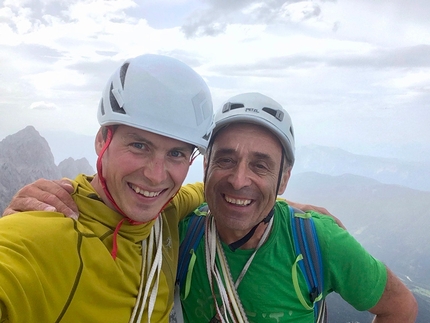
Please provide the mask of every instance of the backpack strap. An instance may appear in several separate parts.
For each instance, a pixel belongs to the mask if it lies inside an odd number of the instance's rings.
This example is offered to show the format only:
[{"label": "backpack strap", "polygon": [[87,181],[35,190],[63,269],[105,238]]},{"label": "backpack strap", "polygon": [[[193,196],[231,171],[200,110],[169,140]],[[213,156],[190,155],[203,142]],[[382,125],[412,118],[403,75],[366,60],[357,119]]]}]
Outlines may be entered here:
[{"label": "backpack strap", "polygon": [[[300,301],[308,309],[314,309],[315,319],[316,322],[327,322],[327,313],[325,301],[322,299],[323,283],[323,270],[322,259],[319,242],[316,232],[315,225],[310,213],[306,213],[302,211],[289,206],[291,217],[292,234],[296,255],[296,261],[293,266],[293,284]],[[297,263],[300,268],[305,278],[309,292],[308,299],[314,306],[309,307],[299,288],[297,274]]]},{"label": "backpack strap", "polygon": [[188,227],[184,238],[180,245],[179,251],[177,275],[176,278],[176,284],[182,288],[186,283],[185,288],[184,299],[187,296],[190,288],[189,284],[190,280],[188,276],[191,275],[196,256],[195,257],[195,252],[201,240],[204,233],[206,215],[208,211],[208,205],[204,204],[194,211],[189,217]]}]

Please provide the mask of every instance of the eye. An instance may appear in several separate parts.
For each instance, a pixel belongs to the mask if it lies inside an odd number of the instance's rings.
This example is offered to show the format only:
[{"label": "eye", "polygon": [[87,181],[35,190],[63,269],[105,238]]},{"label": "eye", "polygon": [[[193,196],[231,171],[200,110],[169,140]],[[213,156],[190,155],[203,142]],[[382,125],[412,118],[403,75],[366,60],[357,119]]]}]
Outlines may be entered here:
[{"label": "eye", "polygon": [[226,158],[220,158],[216,160],[216,163],[219,167],[224,168],[229,168],[234,166],[235,164],[234,160],[230,158],[224,157]]},{"label": "eye", "polygon": [[255,166],[256,168],[264,170],[267,169],[267,166],[264,164],[259,163],[261,164],[256,164]]},{"label": "eye", "polygon": [[262,162],[257,162],[253,164],[252,165],[254,169],[254,172],[259,173],[261,174],[266,173],[270,171],[270,169],[266,163]]},{"label": "eye", "polygon": [[174,151],[170,151],[169,154],[171,157],[178,158],[186,157],[185,155],[182,151],[176,150],[172,150]]},{"label": "eye", "polygon": [[139,150],[142,150],[146,148],[146,145],[144,143],[134,142],[135,143],[131,143],[130,146]]}]

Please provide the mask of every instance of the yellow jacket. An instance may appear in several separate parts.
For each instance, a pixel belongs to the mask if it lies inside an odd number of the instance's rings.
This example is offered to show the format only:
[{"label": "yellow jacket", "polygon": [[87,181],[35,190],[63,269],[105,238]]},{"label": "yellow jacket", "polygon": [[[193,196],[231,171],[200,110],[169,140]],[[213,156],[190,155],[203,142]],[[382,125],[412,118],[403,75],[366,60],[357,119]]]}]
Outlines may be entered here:
[{"label": "yellow jacket", "polygon": [[[97,322],[110,323],[129,322],[139,289],[141,266],[141,241],[148,237],[153,222],[141,225],[132,225],[125,221],[121,227],[117,238],[118,252],[116,260],[111,257],[113,231],[123,216],[101,203],[89,182],[92,179],[82,175],[77,177],[74,183],[75,190],[73,196],[80,210],[80,216],[78,221],[66,218],[61,213],[43,212],[24,212],[0,219],[0,322],[26,323],[33,322],[43,323],[54,322]],[[173,303],[173,293],[179,247],[178,222],[197,207],[203,200],[203,184],[184,186],[162,213],[163,227],[163,258],[159,289],[151,322],[168,322],[169,316]],[[146,322],[146,310],[141,322]]]}]

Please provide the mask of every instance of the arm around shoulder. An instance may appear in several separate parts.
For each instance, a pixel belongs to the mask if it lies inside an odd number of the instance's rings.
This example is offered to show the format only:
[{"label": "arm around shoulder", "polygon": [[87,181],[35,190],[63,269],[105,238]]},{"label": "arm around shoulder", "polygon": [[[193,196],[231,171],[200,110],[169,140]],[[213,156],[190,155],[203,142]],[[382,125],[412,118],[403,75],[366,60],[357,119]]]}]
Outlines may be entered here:
[{"label": "arm around shoulder", "polygon": [[178,211],[179,219],[181,220],[190,213],[195,210],[198,206],[204,202],[204,184],[200,182],[197,182],[193,184],[188,184],[181,187],[181,188],[174,198],[173,202],[176,206]]},{"label": "arm around shoulder", "polygon": [[3,216],[9,215],[15,213],[27,211],[56,211],[62,213],[68,217],[77,219],[79,212],[77,207],[71,196],[74,189],[72,184],[66,179],[57,181],[53,181],[44,179],[40,179],[23,187],[14,195],[10,204],[4,209]]},{"label": "arm around shoulder", "polygon": [[309,211],[314,211],[328,216],[334,219],[334,220],[337,224],[337,225],[346,230],[346,228],[343,224],[340,219],[339,219],[328,211],[326,208],[312,205],[308,204],[304,204],[291,201],[288,200],[283,198],[277,198],[285,201],[291,206],[306,212]]},{"label": "arm around shoulder", "polygon": [[376,315],[373,323],[414,323],[417,315],[418,308],[416,300],[412,293],[391,270],[387,266],[387,281],[385,289],[380,299],[376,305],[368,311]]}]

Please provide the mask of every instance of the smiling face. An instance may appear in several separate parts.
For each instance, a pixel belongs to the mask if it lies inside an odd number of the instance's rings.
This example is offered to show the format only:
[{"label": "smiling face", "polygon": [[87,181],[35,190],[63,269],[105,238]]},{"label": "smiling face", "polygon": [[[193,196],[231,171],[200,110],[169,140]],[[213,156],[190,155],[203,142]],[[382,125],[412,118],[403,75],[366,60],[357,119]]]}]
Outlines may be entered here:
[{"label": "smiling face", "polygon": [[[206,199],[215,218],[218,231],[223,241],[227,243],[231,243],[244,236],[254,226],[267,216],[274,205],[277,194],[276,189],[278,182],[281,165],[282,149],[280,142],[272,133],[260,126],[244,123],[232,124],[221,130],[217,135],[212,146],[210,160],[206,162],[207,170],[205,182],[205,189]],[[291,167],[287,167],[282,176],[278,194],[282,194],[285,189],[290,175]]]},{"label": "smiling face", "polygon": [[[193,148],[190,144],[142,130],[120,124],[115,130],[110,144],[102,158],[103,172],[110,193],[121,210],[131,219],[142,222],[146,222],[154,219],[162,208],[175,194],[180,188],[187,174],[190,164],[190,158]],[[105,203],[113,209],[115,209],[106,196],[97,177],[92,181],[92,184]],[[105,142],[101,129],[96,136],[96,151],[99,156]]]}]

